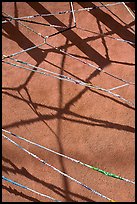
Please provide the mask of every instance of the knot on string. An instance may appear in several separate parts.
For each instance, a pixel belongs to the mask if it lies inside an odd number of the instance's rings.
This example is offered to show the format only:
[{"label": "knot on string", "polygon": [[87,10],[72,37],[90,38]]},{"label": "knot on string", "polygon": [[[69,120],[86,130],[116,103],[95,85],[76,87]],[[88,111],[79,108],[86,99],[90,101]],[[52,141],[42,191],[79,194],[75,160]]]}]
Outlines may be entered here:
[{"label": "knot on string", "polygon": [[[6,18],[6,21],[12,21],[13,19],[14,18],[10,16],[6,16],[2,15],[2,17]],[[3,13],[4,13],[4,12],[3,11]]]},{"label": "knot on string", "polygon": [[46,39],[50,36],[45,36],[44,39],[44,43],[46,43]]},{"label": "knot on string", "polygon": [[8,57],[7,55],[1,55],[3,56],[2,60]]}]

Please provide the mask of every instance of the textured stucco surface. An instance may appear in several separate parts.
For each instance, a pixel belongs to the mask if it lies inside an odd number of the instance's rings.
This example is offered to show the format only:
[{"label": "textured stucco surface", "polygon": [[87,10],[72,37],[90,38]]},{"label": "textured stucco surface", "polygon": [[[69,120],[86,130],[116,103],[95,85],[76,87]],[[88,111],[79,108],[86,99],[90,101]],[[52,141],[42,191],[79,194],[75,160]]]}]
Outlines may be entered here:
[{"label": "textured stucco surface", "polygon": [[[64,81],[60,81],[56,79],[39,74],[16,68],[3,63],[2,76],[2,126],[3,128],[54,150],[83,162],[116,174],[134,181],[135,175],[135,119],[134,115],[135,109],[109,94]],[[61,48],[82,60],[89,62],[128,81],[134,81],[135,75],[135,48],[133,45],[113,39],[117,38],[132,41],[134,41],[134,19],[128,12],[122,4],[111,7],[79,12],[75,14],[76,17],[77,27],[54,36],[46,40],[53,45]],[[81,186],[56,172],[48,166],[44,165],[4,139],[2,141],[2,174],[6,177],[40,192],[51,196],[62,201],[85,201],[104,202],[106,200],[85,189]],[[9,136],[12,139],[27,149],[57,168],[85,184],[90,187],[114,200],[122,202],[135,202],[134,185],[120,180],[109,177],[77,164],[34,146]],[[51,48],[48,44],[30,51],[14,57],[40,67],[74,78],[80,79],[108,89],[123,84],[122,82],[117,80]],[[3,54],[8,55],[38,44],[43,42],[42,38],[23,27],[16,21],[12,21],[3,25],[2,50]],[[2,2],[2,11],[12,16],[17,17],[32,15],[40,13],[51,13],[70,9],[69,2]],[[2,201],[18,202],[52,201],[3,181],[2,192]],[[72,14],[65,14],[48,17],[38,17],[33,20],[54,25],[67,26],[73,25]],[[24,23],[43,35],[49,35],[61,30],[47,26],[24,22]],[[114,91],[130,101],[134,101],[134,86],[130,85]],[[94,3],[88,2],[74,2],[74,9],[78,9],[98,5],[102,5],[98,2]]]}]

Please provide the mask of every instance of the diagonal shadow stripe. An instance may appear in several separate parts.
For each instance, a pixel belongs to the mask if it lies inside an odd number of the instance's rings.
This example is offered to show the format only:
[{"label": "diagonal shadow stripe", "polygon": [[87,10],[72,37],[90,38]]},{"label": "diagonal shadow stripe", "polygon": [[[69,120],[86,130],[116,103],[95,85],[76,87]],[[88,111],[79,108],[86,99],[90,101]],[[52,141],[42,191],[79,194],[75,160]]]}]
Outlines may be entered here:
[{"label": "diagonal shadow stripe", "polygon": [[[123,26],[115,20],[114,19],[114,18],[100,9],[98,8],[97,12],[89,11],[88,11],[89,13],[100,21],[109,28],[115,33],[121,37],[122,39],[130,41],[135,42],[135,35],[131,32],[125,27]],[[78,4],[84,8],[86,7],[84,6],[89,7],[96,7],[94,6],[96,5],[91,2],[78,2]],[[129,45],[135,47],[135,45],[131,44]]]},{"label": "diagonal shadow stripe", "polygon": [[[105,58],[101,55],[94,49],[89,45],[85,42],[84,42],[82,38],[80,37],[71,29],[71,30],[64,32],[61,34],[65,37],[81,50],[81,51],[89,57],[89,59],[93,61],[97,64],[103,68],[109,64],[110,64],[110,61]],[[48,10],[39,3],[37,2],[35,2],[35,4],[32,2],[27,2],[37,13],[41,14],[45,13],[46,14],[51,13]],[[66,26],[61,21],[54,16],[53,16],[50,18],[42,17],[51,24],[61,25],[62,26]],[[58,28],[54,28],[57,29],[59,32],[59,29]]]},{"label": "diagonal shadow stripe", "polygon": [[[69,110],[70,103],[68,106],[65,106],[61,109],[57,107],[49,106],[36,103],[31,105],[34,107],[36,107],[38,106],[50,109],[51,110],[56,111],[56,114],[48,115],[43,115],[41,114],[37,115],[38,117],[26,120],[23,120],[6,125],[2,125],[4,129],[13,127],[18,126],[26,125],[29,124],[38,122],[42,120],[49,121],[47,120],[52,120],[56,118],[77,123],[79,123],[87,125],[96,126],[100,127],[116,129],[121,131],[125,131],[134,133],[135,132],[135,128],[127,125],[117,124],[119,123],[114,123],[109,121],[96,119],[95,118],[83,116],[73,112]],[[10,94],[7,92],[8,95],[25,102],[30,105],[30,101],[26,100],[12,94]],[[67,116],[71,116],[75,117],[75,119],[73,119],[69,117]],[[71,101],[71,104],[73,104],[73,101]],[[68,117],[64,116],[64,115],[68,115],[66,116]]]},{"label": "diagonal shadow stripe", "polygon": [[[27,48],[35,46],[35,44],[30,40],[21,32],[11,23],[9,22],[5,24],[1,27],[3,28],[5,32],[9,34],[11,40],[15,41],[23,50],[27,49]],[[38,63],[40,63],[43,58],[44,58],[42,50],[40,48],[36,48],[34,49],[29,51],[25,51]]]},{"label": "diagonal shadow stripe", "polygon": [[[3,165],[2,168],[5,173],[10,173],[22,175],[27,178],[41,184],[45,187],[49,189],[55,193],[66,199],[68,201],[74,202],[75,200],[70,197],[73,196],[73,197],[82,199],[83,201],[96,202],[84,196],[73,192],[67,189],[63,189],[58,186],[57,186],[53,184],[48,183],[43,180],[40,179],[30,173],[26,168],[22,167],[23,168],[18,168],[15,164],[8,159],[9,158],[2,157],[2,160],[8,164],[12,165],[10,167]],[[69,196],[67,194],[68,192]],[[67,193],[65,192],[68,191]],[[21,196],[23,196],[22,194]]]},{"label": "diagonal shadow stripe", "polygon": [[2,184],[2,189],[8,191],[10,193],[15,195],[16,196],[20,196],[30,201],[35,202],[39,202],[41,201],[37,199],[27,195],[23,193],[18,191],[18,190],[11,188],[10,186],[8,187]]}]

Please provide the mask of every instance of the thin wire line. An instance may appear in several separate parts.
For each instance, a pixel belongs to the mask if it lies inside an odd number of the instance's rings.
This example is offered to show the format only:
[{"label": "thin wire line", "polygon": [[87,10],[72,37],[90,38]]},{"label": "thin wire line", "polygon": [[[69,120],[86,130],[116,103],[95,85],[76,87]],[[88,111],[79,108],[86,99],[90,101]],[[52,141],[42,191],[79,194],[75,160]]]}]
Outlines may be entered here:
[{"label": "thin wire line", "polygon": [[[42,17],[48,17],[53,15],[64,14],[72,13],[72,11],[71,10],[67,10],[65,11],[61,11],[53,13],[47,14],[37,14],[30,16],[26,16],[15,18],[14,19],[14,20],[28,18],[33,18],[41,16]],[[102,8],[100,7],[112,6],[120,4],[122,4],[122,2],[115,2],[117,3],[107,4],[104,6],[100,5],[102,6],[96,6],[87,8],[83,8],[76,10],[74,10],[74,14],[75,12],[84,11],[89,11],[95,9]]]},{"label": "thin wire line", "polygon": [[19,23],[23,26],[28,29],[34,33],[38,35],[44,39],[46,38],[42,35],[42,34],[37,32],[33,29],[19,21],[18,23]]},{"label": "thin wire line", "polygon": [[[50,72],[50,73],[46,73],[47,71],[48,70],[43,69],[27,63],[25,62],[20,61],[22,60],[13,59],[16,61],[27,65],[35,68],[41,70],[45,71],[43,72],[36,70],[24,67],[25,66],[16,65],[18,64],[13,64],[13,63],[2,60],[5,63],[11,65],[15,67],[22,68],[30,71],[37,72],[41,74],[43,74],[47,76],[49,76],[60,79],[60,80],[64,80],[77,84],[87,87],[95,89],[106,92],[107,93],[116,97],[133,106],[135,106],[135,104],[126,99],[119,95],[112,92],[111,91],[104,88],[97,86],[91,84],[93,83],[87,83],[80,80],[76,80],[72,78],[68,77],[64,75],[62,75],[55,73],[55,76],[51,74],[50,75],[51,72],[50,71],[47,72]],[[54,73],[53,71],[52,74],[53,73]]]},{"label": "thin wire line", "polygon": [[[38,35],[44,39],[46,38],[42,35],[42,34],[37,32],[33,29],[30,27],[19,21],[18,23],[19,23],[26,28],[34,33]],[[10,15],[9,15],[4,12],[3,13],[5,14],[9,17],[14,20],[14,18]]]},{"label": "thin wire line", "polygon": [[135,83],[133,82],[129,82],[126,80],[119,78],[119,77],[108,72],[103,70],[103,69],[94,65],[90,63],[86,62],[85,61],[80,59],[65,51],[61,49],[50,44],[46,42],[46,41],[45,39],[45,43],[51,47],[55,49],[60,51],[61,52],[77,60],[78,61],[79,61],[91,67],[93,67],[97,70],[106,74],[114,78],[127,83],[130,84],[135,85]]},{"label": "thin wire line", "polygon": [[[44,39],[44,40],[51,37],[56,35],[60,33],[63,33],[65,31],[70,30],[70,29],[75,27],[76,26],[70,27],[64,27],[66,28],[55,33],[48,35],[45,36],[45,37],[40,33],[37,32],[33,29],[28,26],[27,27],[24,23],[18,22],[19,23],[26,28],[38,35]],[[12,17],[12,16],[11,15],[11,17]]]},{"label": "thin wire line", "polygon": [[62,26],[45,23],[43,23],[35,21],[23,19],[15,19],[13,16],[11,20],[11,18],[7,16],[4,16],[2,17],[9,18],[7,22],[7,20],[1,22],[4,23],[8,22],[12,20],[13,20],[26,22],[31,23],[39,24],[40,25],[53,27],[62,28],[67,28],[67,26]]},{"label": "thin wire line", "polygon": [[126,8],[133,18],[135,19],[135,17],[131,11],[130,10],[125,3],[126,2],[122,2],[122,3]]},{"label": "thin wire line", "polygon": [[[9,62],[3,61],[5,63],[16,67],[25,69],[30,71],[37,72],[44,75],[54,77],[58,79],[63,80],[70,81],[77,84],[81,82],[82,84],[83,82],[78,80],[74,80],[73,78],[68,77],[64,75],[59,74],[46,70],[42,68],[36,67],[38,66],[31,65],[27,63],[28,66],[31,66],[37,69],[39,69],[37,70],[31,69],[30,68],[26,68],[26,67],[15,64]],[[38,71],[41,70],[43,70],[43,73],[42,71]],[[22,64],[26,64],[25,62]],[[18,62],[20,61],[19,59]]]},{"label": "thin wire line", "polygon": [[[101,34],[96,32],[91,31],[83,28],[79,26],[76,27],[76,28],[84,31],[92,33],[97,34],[96,37],[101,36],[110,38],[116,40],[123,42],[129,43],[134,45],[135,43],[134,42],[122,39],[113,37],[109,35],[106,33]],[[108,31],[108,30],[107,29],[107,31]]]},{"label": "thin wire line", "polygon": [[3,137],[18,147],[33,157],[37,159],[44,164],[50,167],[54,170],[61,174],[62,175],[68,178],[82,186],[88,190],[89,190],[101,197],[106,199],[110,201],[111,202],[115,202],[115,201],[100,193],[96,191],[84,184],[77,180],[65,173],[61,171],[55,167],[51,165],[44,160],[40,158],[36,155],[32,153],[15,142],[3,134],[2,135]]},{"label": "thin wire line", "polygon": [[[36,32],[35,30],[24,24],[19,21],[18,23],[19,23],[26,28],[38,35],[44,39],[44,40],[51,37],[63,32],[73,28],[77,26],[67,27],[63,27],[66,28],[57,32],[44,37],[41,33]],[[7,15],[12,19],[13,19],[13,17],[5,13]]]},{"label": "thin wire line", "polygon": [[2,179],[13,184],[22,188],[30,191],[39,195],[50,199],[56,202],[62,202],[60,201],[55,199],[49,196],[38,192],[28,187],[14,181],[5,177],[6,176],[2,176]]},{"label": "thin wire line", "polygon": [[[71,27],[67,27],[63,30],[57,32],[53,34],[48,35],[50,36],[45,36],[45,37],[40,33],[36,32],[35,30],[24,24],[20,22],[17,23],[19,23],[26,28],[33,32],[41,37],[45,40],[45,39],[45,38],[49,38],[63,32],[75,27],[76,26]],[[25,51],[23,49],[23,51],[15,53],[6,57],[2,59],[8,58],[7,57],[14,56],[23,52]],[[4,12],[2,13],[7,14],[5,15],[9,16],[9,18],[13,19],[13,17],[9,15]],[[32,47],[32,49],[35,48],[37,47]],[[28,51],[26,48],[25,52],[27,50]],[[45,43],[45,42],[44,40],[44,45]],[[29,50],[31,50],[30,47]]]},{"label": "thin wire line", "polygon": [[111,91],[125,86],[129,85],[130,84],[125,84],[123,85],[122,85],[109,89]]},{"label": "thin wire line", "polygon": [[18,135],[4,129],[1,130],[15,137],[25,141],[29,143],[39,147],[43,149],[51,152],[58,155],[70,160],[73,162],[78,163],[82,165],[92,169],[99,172],[99,173],[103,173],[104,175],[119,179],[124,181],[129,182],[133,184],[135,184],[135,182],[131,181],[130,180],[117,175],[112,173],[110,173],[96,167],[92,166],[88,164],[86,164],[80,161],[65,155],[50,149],[37,143],[31,141]]},{"label": "thin wire line", "polygon": [[111,36],[105,36],[103,37],[108,37],[114,39],[118,41],[129,43],[135,45],[135,43],[134,42],[122,39],[113,37]]},{"label": "thin wire line", "polygon": [[71,1],[70,3],[72,11],[73,18],[74,24],[75,27],[76,25],[76,18],[75,17],[73,4]]},{"label": "thin wire line", "polygon": [[[106,74],[117,79],[117,80],[121,80],[121,81],[131,84],[135,84],[132,82],[128,82],[128,81],[118,77],[118,76],[112,74],[106,71],[105,71],[101,68],[86,62],[66,52],[46,42],[46,39],[49,37],[53,36],[54,34],[53,34],[49,36],[45,36],[45,37],[41,35],[43,34],[39,33],[38,33],[31,28],[27,26],[20,22],[19,23],[24,26],[25,26],[25,27],[41,37],[44,38],[45,44],[49,45],[51,47],[60,51],[61,52],[62,52],[67,55],[83,63],[89,65],[87,66],[93,67],[98,70],[101,71]],[[61,32],[66,31],[64,30],[62,31],[60,31],[56,33],[55,34],[57,34]],[[6,15],[10,16],[11,19],[13,17],[11,16],[7,14]],[[67,28],[67,30],[69,29],[71,28]]]},{"label": "thin wire line", "polygon": [[[88,190],[92,190],[93,192],[95,191],[91,189],[84,184],[83,184],[80,182],[74,179],[69,176],[71,179],[71,180],[75,181],[81,185],[85,187],[87,187]],[[45,37],[40,34],[35,32],[34,30],[29,27],[25,25],[25,26],[33,32],[37,34],[38,35],[39,35],[45,39]],[[46,161],[42,160],[40,161],[43,162],[45,164],[46,164],[54,169],[55,170],[56,168],[47,163],[44,162]],[[39,159],[40,160],[37,156],[28,151],[27,152],[27,153],[31,153],[30,155],[36,156],[35,158]],[[67,80],[68,77],[64,76],[67,78],[65,79],[63,75],[62,74],[63,78],[60,78],[61,80]],[[71,12],[73,13],[74,16],[74,12],[76,12],[79,10],[74,11],[76,10],[72,11],[68,11]],[[114,201],[110,199],[105,196],[103,196],[107,199],[111,201]],[[89,9],[91,10],[91,8],[86,8],[86,9],[83,9],[85,10],[87,9],[89,12]],[[11,56],[15,56],[14,54],[16,54],[15,52],[13,55],[9,55]],[[78,161],[79,160],[75,160],[77,161],[80,163],[81,163],[83,162]],[[81,81],[78,82],[82,83],[81,85],[84,83]],[[31,47],[32,49],[37,46],[33,46],[35,47]],[[60,171],[61,173],[61,171],[57,169],[59,173]],[[113,89],[108,89],[110,90],[106,90],[109,91]],[[105,6],[101,6],[99,7],[103,7]],[[16,20],[18,19],[14,19],[12,20]],[[23,148],[24,150],[25,152],[25,148]],[[64,175],[66,174],[62,172]],[[58,201],[56,202],[60,202],[62,201]],[[8,140],[10,141],[9,137]],[[19,147],[18,143],[17,146]],[[92,8],[93,10],[94,8],[94,7]],[[45,44],[45,43],[46,42],[42,43]],[[40,43],[39,47],[41,45]],[[19,55],[21,53],[20,51]],[[15,143],[13,140],[14,144],[15,144]],[[87,164],[83,164],[85,163],[82,164],[86,165]],[[91,166],[89,165],[87,165],[87,166]],[[98,196],[100,194],[99,192]],[[102,195],[101,193],[100,197]],[[62,13],[57,13],[60,14]],[[22,50],[25,51],[27,50]],[[101,89],[103,90],[102,87]],[[121,3],[120,1],[119,3]],[[80,9],[79,11],[81,11]],[[56,74],[55,72],[54,74]],[[131,81],[130,83],[132,83]],[[127,85],[129,85],[128,83]],[[118,94],[117,96],[119,96]],[[5,135],[4,137],[6,137]],[[67,157],[66,155],[65,157]],[[7,56],[6,57],[7,59]]]},{"label": "thin wire line", "polygon": [[22,50],[13,54],[7,55],[3,55],[4,57],[3,56],[2,60],[8,58],[15,56],[19,54],[22,54],[23,53],[31,50],[42,46],[43,45],[45,45],[45,41],[44,43],[42,43],[38,45],[33,46],[24,50]]},{"label": "thin wire line", "polygon": [[[2,24],[5,23],[12,21],[11,17],[10,19],[6,20],[4,20],[3,19]],[[4,15],[4,17],[5,17],[5,16]]]},{"label": "thin wire line", "polygon": [[[108,11],[112,14],[123,23],[125,24],[126,27],[128,25],[120,18],[118,17],[120,16],[118,16],[113,12],[109,9],[107,7],[105,8],[109,10]],[[129,29],[133,32],[135,33],[131,27]],[[103,2],[99,2],[103,5],[104,5]]]}]

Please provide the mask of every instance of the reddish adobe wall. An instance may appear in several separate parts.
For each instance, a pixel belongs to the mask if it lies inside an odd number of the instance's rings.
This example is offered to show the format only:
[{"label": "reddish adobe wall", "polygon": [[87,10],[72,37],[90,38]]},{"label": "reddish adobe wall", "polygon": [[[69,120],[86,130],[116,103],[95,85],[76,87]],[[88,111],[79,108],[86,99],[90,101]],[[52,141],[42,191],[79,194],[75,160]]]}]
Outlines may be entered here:
[{"label": "reddish adobe wall", "polygon": [[[134,181],[135,175],[135,159],[134,136],[135,125],[134,108],[128,105],[119,99],[100,91],[63,81],[25,70],[16,68],[3,62],[2,81],[2,127],[5,129],[66,155],[70,156],[83,162],[129,179]],[[134,42],[134,19],[122,4],[110,7],[97,9],[89,11],[76,12],[76,17],[77,27],[54,36],[48,39],[47,42],[62,49],[80,59],[102,68],[104,71],[109,72],[129,81],[134,81],[135,71],[135,67],[134,44],[126,43],[113,38],[116,38]],[[2,141],[2,174],[6,177],[40,192],[51,196],[62,201],[77,201],[104,202],[106,200],[93,193],[41,163],[9,142],[4,139]],[[134,185],[120,180],[109,177],[51,153],[9,136],[24,147],[57,168],[111,199],[122,202],[135,202]],[[73,78],[82,80],[107,89],[121,85],[124,83],[116,79],[94,69],[94,68],[61,53],[48,45],[44,45],[26,53],[19,54],[16,58],[51,71],[66,75]],[[43,39],[39,36],[25,28],[17,21],[11,21],[8,23],[3,24],[2,50],[4,55],[8,55],[42,43]],[[67,10],[70,8],[68,2],[2,2],[2,8],[3,12],[16,17]],[[2,202],[8,202],[25,201],[33,202],[52,201],[50,200],[3,181],[2,186]],[[29,19],[48,24],[62,26],[66,25],[69,26],[73,25],[72,14],[65,14],[48,17],[40,17],[33,19]],[[49,35],[59,31],[60,29],[49,26],[25,22],[21,21],[43,35]],[[114,91],[130,101],[134,101],[134,85],[130,85]],[[97,5],[102,5],[98,2],[94,3],[88,2],[74,2],[74,10]],[[4,60],[11,62],[8,58]]]}]

